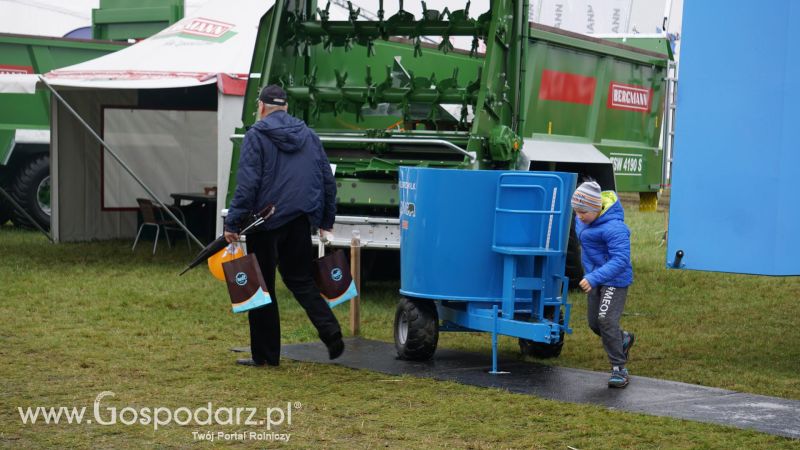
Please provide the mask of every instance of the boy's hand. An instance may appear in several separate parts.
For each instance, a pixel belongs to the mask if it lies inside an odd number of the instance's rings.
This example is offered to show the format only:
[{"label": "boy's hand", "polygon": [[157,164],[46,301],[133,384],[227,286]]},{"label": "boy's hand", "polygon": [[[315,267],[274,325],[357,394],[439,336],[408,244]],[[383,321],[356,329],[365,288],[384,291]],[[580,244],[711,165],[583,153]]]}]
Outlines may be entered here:
[{"label": "boy's hand", "polygon": [[238,233],[234,233],[226,231],[225,230],[224,235],[224,236],[227,242],[229,243],[233,243],[239,240],[240,237]]},{"label": "boy's hand", "polygon": [[583,291],[587,293],[591,291],[592,287],[590,283],[584,278],[580,281],[579,286]]}]

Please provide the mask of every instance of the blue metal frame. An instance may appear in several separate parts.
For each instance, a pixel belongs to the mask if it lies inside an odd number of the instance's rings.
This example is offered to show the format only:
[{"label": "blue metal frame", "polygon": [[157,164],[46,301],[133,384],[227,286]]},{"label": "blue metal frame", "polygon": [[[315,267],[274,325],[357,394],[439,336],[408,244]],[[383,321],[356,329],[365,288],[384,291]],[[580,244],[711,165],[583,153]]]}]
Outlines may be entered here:
[{"label": "blue metal frame", "polygon": [[[513,319],[513,315],[504,314],[498,307],[498,303],[503,304],[502,300],[493,302],[480,302],[474,301],[468,302],[436,301],[438,314],[442,324],[439,328],[440,332],[490,332],[492,336],[492,374],[499,374],[497,366],[497,335],[504,335],[526,339],[536,342],[549,343],[558,342],[561,333],[572,334],[573,329],[569,326],[571,317],[571,305],[568,301],[568,277],[559,277],[562,284],[561,296],[549,302],[540,302],[538,315],[539,321],[531,322]],[[533,302],[514,302],[514,313],[529,314],[533,317]],[[544,306],[556,306],[553,320],[543,318],[543,312]],[[446,305],[458,302],[464,309]],[[564,316],[564,325],[560,324],[562,307]]]},{"label": "blue metal frame", "polygon": [[[571,334],[570,322],[571,306],[568,302],[568,279],[564,275],[567,243],[571,221],[569,202],[576,179],[575,174],[527,172],[506,172],[495,175],[482,175],[477,171],[459,174],[444,170],[402,168],[400,185],[411,186],[401,193],[401,200],[417,204],[413,214],[401,214],[401,219],[409,222],[405,237],[409,245],[403,265],[404,270],[418,270],[413,274],[418,277],[420,268],[437,271],[439,276],[426,278],[404,277],[401,293],[410,297],[435,300],[441,322],[440,331],[472,331],[489,332],[492,336],[492,374],[498,374],[497,361],[497,337],[502,334],[548,344],[559,342],[561,333]],[[425,212],[425,234],[437,234],[440,222],[449,227],[450,222],[472,218],[485,221],[485,225],[474,226],[472,231],[477,233],[475,246],[486,245],[489,249],[476,248],[471,250],[474,259],[486,262],[481,257],[486,250],[496,255],[490,261],[503,266],[490,278],[503,285],[477,293],[469,292],[450,296],[441,288],[443,279],[448,282],[443,286],[459,285],[459,277],[453,276],[454,268],[442,268],[428,264],[428,259],[438,257],[425,250],[442,243],[441,239],[425,243],[430,247],[419,246],[417,240],[425,239],[413,225]],[[494,197],[483,196],[483,201],[494,202],[488,209],[472,204],[476,210],[473,214],[451,219],[450,214],[462,215],[459,205],[445,204],[444,200],[431,201],[430,191],[436,191],[438,198],[448,198],[442,190],[456,182],[471,183],[470,173],[476,174],[474,180],[479,186],[472,189],[484,189],[493,183],[496,190]],[[544,317],[546,307],[553,307],[555,312],[551,320]],[[485,268],[481,273],[488,275],[494,272]],[[446,248],[436,248],[436,252],[448,252]],[[478,218],[487,213],[495,217]]]}]

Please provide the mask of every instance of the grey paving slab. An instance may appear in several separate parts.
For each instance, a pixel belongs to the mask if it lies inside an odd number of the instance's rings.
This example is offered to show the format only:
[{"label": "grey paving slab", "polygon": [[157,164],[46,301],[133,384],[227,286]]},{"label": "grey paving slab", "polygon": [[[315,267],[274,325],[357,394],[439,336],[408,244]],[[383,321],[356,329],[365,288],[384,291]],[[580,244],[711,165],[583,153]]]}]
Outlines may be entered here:
[{"label": "grey paving slab", "polygon": [[[325,347],[319,342],[283,346],[282,355],[286,358],[299,361],[338,365],[396,375],[408,375],[457,382],[475,386],[496,388],[558,401],[601,405],[607,408],[718,424],[800,439],[800,401],[742,393],[721,389],[632,375],[630,385],[625,389],[610,389],[606,386],[608,373],[550,366],[513,360],[500,360],[499,369],[510,372],[502,375],[490,375],[491,360],[489,355],[440,348],[431,361],[415,362],[398,360],[392,343],[348,337],[344,355],[333,362],[329,361]],[[247,352],[247,347],[231,349]]]}]

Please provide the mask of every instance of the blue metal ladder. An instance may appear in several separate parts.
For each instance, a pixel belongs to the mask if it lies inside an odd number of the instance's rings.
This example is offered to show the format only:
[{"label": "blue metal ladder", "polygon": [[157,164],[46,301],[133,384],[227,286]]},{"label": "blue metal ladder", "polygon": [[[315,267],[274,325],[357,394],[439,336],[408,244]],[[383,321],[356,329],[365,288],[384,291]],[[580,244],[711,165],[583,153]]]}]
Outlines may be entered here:
[{"label": "blue metal ladder", "polygon": [[[548,284],[549,266],[554,256],[560,256],[564,253],[557,242],[553,249],[551,239],[555,227],[560,227],[562,211],[559,196],[564,196],[564,184],[559,176],[547,174],[524,173],[504,174],[498,179],[494,220],[494,230],[492,246],[493,251],[503,255],[503,281],[501,309],[494,305],[492,310],[495,326],[492,332],[492,374],[499,374],[497,367],[497,318],[501,316],[513,320],[518,289],[543,293]],[[522,259],[531,259],[542,276],[518,276],[518,267]],[[545,301],[544,295],[540,295],[537,312],[540,318],[546,305],[561,306],[561,301]],[[538,205],[526,204],[526,191],[532,197],[538,196],[541,200]],[[504,235],[507,231],[523,228],[523,232]],[[525,226],[531,226],[529,235],[524,232]],[[567,290],[566,280],[563,280],[563,290]],[[544,185],[553,186],[547,190]],[[558,313],[554,319],[558,322]],[[547,182],[555,179],[555,183]]]}]

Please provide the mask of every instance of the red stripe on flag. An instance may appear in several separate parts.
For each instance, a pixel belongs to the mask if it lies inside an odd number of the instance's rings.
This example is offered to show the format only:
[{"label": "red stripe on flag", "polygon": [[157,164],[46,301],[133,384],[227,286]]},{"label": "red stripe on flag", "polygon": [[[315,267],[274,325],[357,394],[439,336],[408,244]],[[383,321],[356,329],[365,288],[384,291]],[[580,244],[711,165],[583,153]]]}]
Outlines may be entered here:
[{"label": "red stripe on flag", "polygon": [[539,99],[581,104],[590,105],[593,103],[596,85],[596,78],[550,70],[543,70],[541,83],[539,91]]}]

